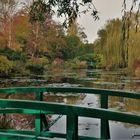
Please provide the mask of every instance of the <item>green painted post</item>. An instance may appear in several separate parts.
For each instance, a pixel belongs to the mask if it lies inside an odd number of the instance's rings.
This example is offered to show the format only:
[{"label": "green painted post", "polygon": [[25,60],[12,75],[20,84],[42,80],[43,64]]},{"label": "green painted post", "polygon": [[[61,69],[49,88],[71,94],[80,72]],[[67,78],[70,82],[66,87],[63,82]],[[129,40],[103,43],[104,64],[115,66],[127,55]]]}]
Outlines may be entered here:
[{"label": "green painted post", "polygon": [[67,140],[78,140],[78,116],[74,114],[71,114],[67,115]]},{"label": "green painted post", "polygon": [[[35,121],[36,135],[40,135],[42,130],[43,130],[42,119],[42,115],[40,110],[40,114],[37,114],[35,120]],[[43,99],[43,93],[41,92],[35,92],[35,99],[38,101],[42,101]]]},{"label": "green painted post", "polygon": [[[101,118],[101,139],[109,139],[110,137],[109,123],[109,121],[107,119],[103,118]],[[109,109],[108,108],[108,95],[104,94],[102,94],[101,97],[100,102],[101,100],[101,108]]]}]

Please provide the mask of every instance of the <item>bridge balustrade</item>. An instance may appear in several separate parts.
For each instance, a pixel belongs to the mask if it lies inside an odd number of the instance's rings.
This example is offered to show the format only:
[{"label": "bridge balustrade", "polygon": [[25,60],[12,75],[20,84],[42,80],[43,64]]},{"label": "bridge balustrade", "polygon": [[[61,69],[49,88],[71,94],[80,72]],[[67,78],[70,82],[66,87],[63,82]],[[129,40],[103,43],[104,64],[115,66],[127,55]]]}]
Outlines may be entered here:
[{"label": "bridge balustrade", "polygon": [[[130,123],[140,125],[140,115],[136,115],[128,112],[122,112],[110,110],[108,107],[108,97],[111,96],[115,96],[119,97],[135,99],[140,100],[140,94],[135,92],[129,92],[113,90],[101,89],[94,88],[74,87],[14,87],[12,88],[0,88],[0,93],[23,93],[27,94],[31,92],[35,92],[35,100],[4,99],[0,99],[0,113],[3,114],[10,114],[14,113],[27,114],[31,114],[35,115],[35,130],[22,130],[4,129],[0,129],[0,137],[4,139],[14,139],[22,140],[27,139],[25,140],[41,139],[39,140],[44,139],[48,140],[48,139],[56,137],[59,138],[64,138],[68,140],[82,140],[105,139],[109,139],[110,137],[109,120]],[[100,107],[102,108],[94,108],[82,107],[74,105],[70,105],[66,104],[50,102],[43,101],[43,95],[44,91],[46,93],[54,92],[52,93],[61,93],[65,94],[70,93],[75,94],[79,93],[88,94],[96,94],[100,95]],[[94,138],[86,136],[79,136],[78,133],[78,117],[80,117],[97,118],[101,120],[100,134],[100,138]],[[48,128],[48,123],[45,116],[47,114],[55,114],[66,115],[66,134],[62,133],[58,133],[50,132]]]}]

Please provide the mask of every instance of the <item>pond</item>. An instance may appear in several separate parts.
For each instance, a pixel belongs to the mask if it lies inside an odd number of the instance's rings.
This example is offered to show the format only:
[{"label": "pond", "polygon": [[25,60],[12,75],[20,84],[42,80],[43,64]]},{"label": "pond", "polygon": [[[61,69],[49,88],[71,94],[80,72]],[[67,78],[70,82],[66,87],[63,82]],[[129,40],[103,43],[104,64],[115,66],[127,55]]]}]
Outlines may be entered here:
[{"label": "pond", "polygon": [[[19,76],[14,76],[13,78],[7,79],[1,79],[0,84],[1,82],[1,87],[22,86],[60,86],[69,87],[73,86],[78,87],[76,86],[100,88],[109,89],[116,89],[128,91],[136,91],[140,94],[140,80],[139,78],[127,75],[124,71],[112,71],[96,70],[90,70],[84,69],[86,70],[60,70],[56,72],[50,71],[52,72],[46,72],[46,74],[44,75],[33,75],[21,77]],[[80,106],[93,107],[100,107],[99,97],[98,95],[84,94],[77,94],[75,95],[71,94],[65,95],[60,93],[56,94],[51,93],[49,94],[44,94],[44,100],[51,102],[59,102],[69,104],[75,104]],[[111,139],[140,139],[140,126],[126,123],[122,123],[118,122],[110,121],[110,125]],[[118,97],[109,97],[109,108],[113,110],[116,110],[124,112],[129,112],[140,115],[140,101],[138,100],[131,99]],[[78,133],[81,135],[85,135],[90,136],[99,137],[100,133],[99,129],[100,127],[100,121],[99,119],[95,119],[79,117],[79,122]],[[66,118],[67,117],[63,116],[50,128],[51,131],[56,132],[62,132],[62,133],[66,132]],[[58,115],[53,115],[51,118],[52,120],[58,117]]]}]

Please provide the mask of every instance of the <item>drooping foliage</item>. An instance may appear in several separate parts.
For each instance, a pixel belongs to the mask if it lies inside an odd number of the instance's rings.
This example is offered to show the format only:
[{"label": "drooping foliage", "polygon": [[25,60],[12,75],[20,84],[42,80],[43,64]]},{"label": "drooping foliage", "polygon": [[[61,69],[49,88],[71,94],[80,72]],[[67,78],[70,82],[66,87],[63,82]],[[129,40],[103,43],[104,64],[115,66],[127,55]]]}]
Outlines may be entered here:
[{"label": "drooping foliage", "polygon": [[139,18],[140,4],[140,0],[132,0],[132,3],[129,10],[127,7],[128,4],[129,6],[129,1],[127,0],[123,0],[122,9],[123,14],[122,23],[123,25],[122,26],[123,38],[124,40],[129,38],[129,31],[131,27],[131,19],[133,16],[136,10],[136,12],[135,17],[133,21],[134,26],[136,31],[137,31],[139,23]]},{"label": "drooping foliage", "polygon": [[94,43],[94,51],[102,56],[102,66],[106,68],[106,69],[119,68],[127,68],[127,66],[130,70],[135,69],[137,68],[135,67],[140,67],[138,62],[140,59],[140,55],[139,38],[140,34],[139,23],[137,29],[137,34],[136,32],[134,24],[133,26],[135,19],[135,14],[133,13],[130,20],[131,24],[131,28],[129,30],[129,38],[128,38],[124,40],[122,32],[123,20],[119,19],[114,19],[107,22],[106,26],[102,29],[98,31],[98,38]]},{"label": "drooping foliage", "polygon": [[[67,23],[71,22],[73,19],[74,18],[76,19],[79,14],[90,12],[93,17],[95,20],[99,19],[98,15],[98,11],[97,10],[92,2],[92,0],[78,0],[80,1],[74,0],[47,0],[49,1],[41,0],[35,0],[32,5],[31,5],[29,14],[30,16],[30,20],[31,22],[36,21],[44,21],[45,19],[44,15],[45,15],[46,12],[50,14],[56,12],[57,14],[57,16],[65,16],[65,20],[64,24],[67,25]],[[84,10],[82,11],[80,11],[81,6],[82,7],[84,7]],[[55,9],[55,10],[52,9],[56,8]]]}]

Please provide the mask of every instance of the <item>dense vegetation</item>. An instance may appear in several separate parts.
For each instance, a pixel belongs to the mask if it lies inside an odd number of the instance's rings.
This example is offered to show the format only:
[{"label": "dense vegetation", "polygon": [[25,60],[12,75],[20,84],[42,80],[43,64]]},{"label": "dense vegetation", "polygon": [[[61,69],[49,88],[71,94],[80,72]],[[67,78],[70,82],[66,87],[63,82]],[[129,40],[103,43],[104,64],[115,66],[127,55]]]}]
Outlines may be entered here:
[{"label": "dense vegetation", "polygon": [[[92,45],[88,44],[87,45],[86,36],[83,30],[76,22],[75,16],[71,17],[69,23],[67,23],[68,27],[67,29],[59,23],[55,22],[53,19],[53,14],[45,10],[44,3],[36,7],[36,3],[27,4],[26,6],[21,8],[22,9],[17,10],[18,3],[13,0],[9,1],[0,1],[0,14],[1,16],[0,23],[0,74],[3,78],[3,76],[8,76],[11,74],[30,74],[31,72],[36,73],[42,74],[44,70],[48,70],[51,66],[63,64],[64,67],[70,65],[75,68],[78,63],[80,65],[77,67],[85,67],[85,63],[81,62],[89,59],[93,59],[93,55],[87,55],[93,51]],[[35,11],[33,11],[34,8],[39,8]]]},{"label": "dense vegetation", "polygon": [[[140,67],[140,54],[139,41],[140,29],[137,23],[137,34],[135,31],[135,27],[133,23],[137,14],[132,14],[127,24],[125,20],[125,25],[129,25],[129,38],[124,38],[123,31],[127,29],[122,29],[124,25],[124,17],[121,19],[115,19],[108,21],[102,29],[98,31],[98,38],[93,44],[89,44],[83,29],[78,25],[76,21],[79,10],[79,5],[83,6],[88,3],[90,6],[91,2],[84,0],[79,4],[73,0],[73,3],[65,3],[64,1],[62,5],[56,0],[54,4],[52,0],[51,3],[46,3],[42,0],[27,3],[26,5],[18,7],[18,1],[12,0],[2,0],[0,3],[0,17],[1,15],[0,24],[0,77],[10,76],[12,74],[25,74],[36,73],[41,74],[46,70],[55,68],[57,66],[65,68],[86,68],[86,61],[95,61],[96,67],[99,68],[104,68],[108,70],[113,69],[122,68],[126,68],[137,75],[139,75]],[[54,12],[52,7],[58,5],[56,4],[60,4],[57,10],[59,16],[66,15],[67,22],[64,22],[67,28],[61,24],[53,20],[53,16]],[[92,13],[94,19],[98,19],[96,8],[94,6]],[[127,33],[128,36],[128,30]]]},{"label": "dense vegetation", "polygon": [[140,34],[140,29],[138,25],[137,29],[137,33],[134,24],[133,26],[135,14],[134,13],[130,20],[129,38],[124,39],[123,36],[122,32],[123,22],[121,19],[117,19],[109,20],[105,26],[105,27],[98,31],[98,38],[94,43],[94,54],[95,52],[97,53],[101,56],[102,60],[102,67],[106,68],[106,69],[125,68],[126,68],[137,75],[140,67],[140,48],[139,46],[140,42],[139,38]]}]

